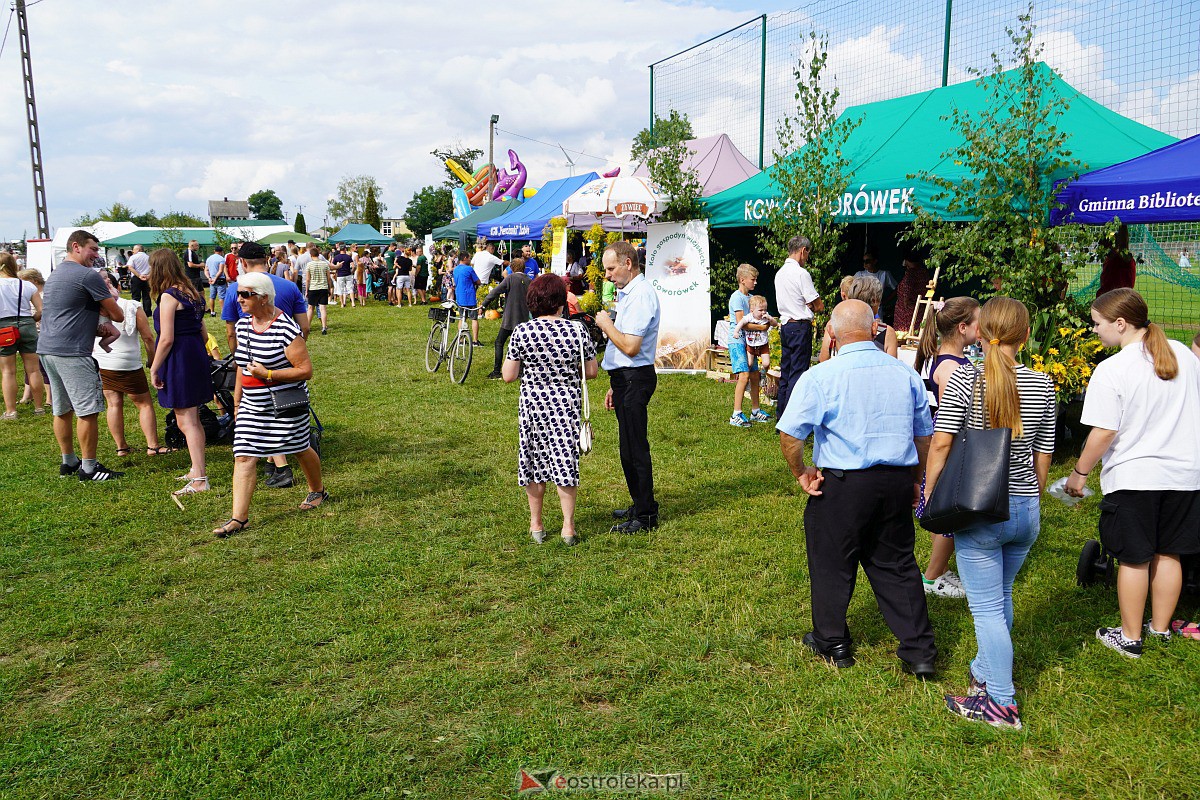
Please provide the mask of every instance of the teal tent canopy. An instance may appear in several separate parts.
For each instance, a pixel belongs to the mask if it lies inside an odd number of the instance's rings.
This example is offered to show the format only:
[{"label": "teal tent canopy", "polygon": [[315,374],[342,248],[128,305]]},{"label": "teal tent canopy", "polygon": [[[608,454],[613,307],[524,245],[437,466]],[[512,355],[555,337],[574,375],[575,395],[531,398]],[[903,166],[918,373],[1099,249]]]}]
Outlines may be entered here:
[{"label": "teal tent canopy", "polygon": [[202,248],[215,246],[217,242],[217,231],[211,228],[148,228],[138,230],[101,242],[102,247],[123,248],[138,245],[149,247],[175,243],[180,240],[187,242],[195,239]]},{"label": "teal tent canopy", "polygon": [[[969,170],[946,155],[964,142],[947,118],[954,107],[969,113],[984,110],[988,98],[985,88],[972,81],[906,96],[848,108],[841,117],[861,120],[861,124],[851,133],[842,151],[851,165],[850,185],[838,203],[835,218],[838,222],[909,222],[915,218],[914,203],[946,220],[964,220],[963,216],[950,213],[944,202],[931,199],[940,190],[932,183],[914,176],[925,172],[954,181],[971,176]],[[1129,119],[1088,98],[1057,77],[1047,90],[1069,102],[1069,108],[1056,124],[1070,135],[1065,145],[1082,163],[1079,172],[1101,168],[1139,156],[1174,142],[1175,138]],[[762,225],[772,204],[778,203],[779,193],[769,169],[701,202],[708,208],[712,228]],[[1067,174],[1055,174],[1050,180],[1063,179]],[[1048,72],[1049,68],[1039,63],[1038,69]]]},{"label": "teal tent canopy", "polygon": [[394,242],[394,238],[385,236],[370,225],[353,223],[346,225],[335,234],[329,237],[327,241],[331,243],[341,243],[367,245],[387,245]]},{"label": "teal tent canopy", "polygon": [[513,202],[492,201],[487,203],[464,217],[447,225],[435,228],[432,233],[434,240],[458,239],[461,233],[466,233],[473,238],[476,236],[476,227],[481,223],[487,222],[509,212],[517,205]]}]

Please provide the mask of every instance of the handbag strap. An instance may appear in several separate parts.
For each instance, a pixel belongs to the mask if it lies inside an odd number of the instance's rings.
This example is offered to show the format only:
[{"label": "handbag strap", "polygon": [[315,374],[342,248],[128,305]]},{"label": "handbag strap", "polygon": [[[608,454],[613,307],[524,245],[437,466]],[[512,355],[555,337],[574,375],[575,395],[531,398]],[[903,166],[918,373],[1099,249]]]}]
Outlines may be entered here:
[{"label": "handbag strap", "polygon": [[582,419],[585,423],[590,420],[590,407],[586,375],[585,356],[586,342],[584,338],[587,334],[586,330],[582,323],[577,323],[580,334],[580,358],[582,397]]},{"label": "handbag strap", "polygon": [[19,321],[23,295],[23,286],[25,281],[19,278],[18,279],[18,294],[16,310],[17,309],[16,317]]},{"label": "handbag strap", "polygon": [[986,401],[985,396],[986,388],[983,384],[984,374],[982,370],[977,370],[976,378],[973,382],[972,389],[970,407],[967,417],[967,426],[970,427],[970,418],[975,409],[977,392],[979,397],[981,420],[983,425],[982,430],[986,430],[990,429],[990,421],[987,414]]}]

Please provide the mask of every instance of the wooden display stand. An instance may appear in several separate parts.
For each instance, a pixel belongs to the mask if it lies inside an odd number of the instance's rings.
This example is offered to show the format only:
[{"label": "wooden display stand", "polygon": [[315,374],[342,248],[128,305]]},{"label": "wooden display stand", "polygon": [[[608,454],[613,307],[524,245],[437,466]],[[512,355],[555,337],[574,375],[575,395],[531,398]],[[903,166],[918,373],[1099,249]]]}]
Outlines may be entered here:
[{"label": "wooden display stand", "polygon": [[730,357],[727,349],[714,347],[707,350],[706,355],[706,378],[722,381],[731,381],[732,377]]},{"label": "wooden display stand", "polygon": [[[940,266],[935,269],[931,279],[928,283],[925,293],[918,298],[914,306],[914,313],[906,334],[900,335],[901,343],[914,343],[919,342],[926,316],[929,308],[934,301],[934,297],[940,274]],[[945,298],[938,298],[938,302],[942,302]]]}]

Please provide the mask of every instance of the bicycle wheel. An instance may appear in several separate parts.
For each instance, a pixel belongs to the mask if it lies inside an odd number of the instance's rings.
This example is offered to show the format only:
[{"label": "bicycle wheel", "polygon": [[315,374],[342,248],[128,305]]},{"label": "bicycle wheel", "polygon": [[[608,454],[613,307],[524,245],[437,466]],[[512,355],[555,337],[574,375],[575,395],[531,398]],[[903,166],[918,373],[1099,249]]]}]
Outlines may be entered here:
[{"label": "bicycle wheel", "polygon": [[425,364],[427,371],[434,372],[438,369],[445,358],[442,348],[443,337],[445,332],[445,322],[435,322],[431,330],[427,344],[425,355]]},{"label": "bicycle wheel", "polygon": [[460,384],[464,382],[470,369],[474,349],[468,331],[463,329],[456,337],[451,347],[451,351],[449,355],[449,371],[451,379],[455,382]]}]

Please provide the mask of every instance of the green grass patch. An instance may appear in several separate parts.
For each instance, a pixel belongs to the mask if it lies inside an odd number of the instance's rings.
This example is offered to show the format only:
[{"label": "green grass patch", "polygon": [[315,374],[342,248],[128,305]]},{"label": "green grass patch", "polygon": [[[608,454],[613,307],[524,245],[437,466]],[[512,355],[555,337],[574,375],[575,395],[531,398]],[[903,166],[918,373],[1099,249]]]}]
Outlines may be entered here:
[{"label": "green grass patch", "polygon": [[[208,449],[211,493],[190,498],[183,513],[169,500],[187,455],[116,460],[108,434],[101,434],[100,458],[129,473],[116,485],[86,485],[58,478],[49,419],[29,416],[0,426],[5,468],[0,478],[0,797],[244,797],[491,798],[513,796],[517,768],[553,767],[574,772],[688,772],[694,798],[1200,797],[1195,763],[1200,649],[1194,641],[1150,646],[1141,661],[1130,662],[1098,645],[1092,631],[1118,620],[1113,590],[1073,586],[1078,548],[1096,531],[1096,499],[1070,510],[1046,498],[1041,536],[1016,586],[1016,682],[1026,729],[1018,734],[972,725],[945,712],[941,693],[960,690],[975,642],[964,601],[931,601],[942,680],[925,686],[904,675],[864,577],[849,612],[860,663],[838,672],[814,660],[799,641],[810,625],[801,497],[766,426],[743,431],[726,425],[733,389],[698,377],[663,376],[652,404],[651,439],[664,524],[649,537],[608,534],[609,510],[626,503],[611,412],[596,411],[597,451],[583,462],[577,548],[529,542],[524,492],[515,483],[517,386],[485,380],[492,350],[481,349],[465,386],[424,370],[425,311],[379,307],[331,312],[331,335],[313,337],[314,401],[326,427],[324,476],[335,502],[311,514],[296,511],[305,489],[257,491],[247,533],[221,542],[207,532],[229,515],[232,459],[227,446]],[[136,454],[142,442],[131,409],[126,423]],[[547,527],[556,534],[556,502],[548,497]],[[918,535],[918,560],[928,556],[928,536]],[[493,341],[497,323],[483,322],[482,339]]]}]

